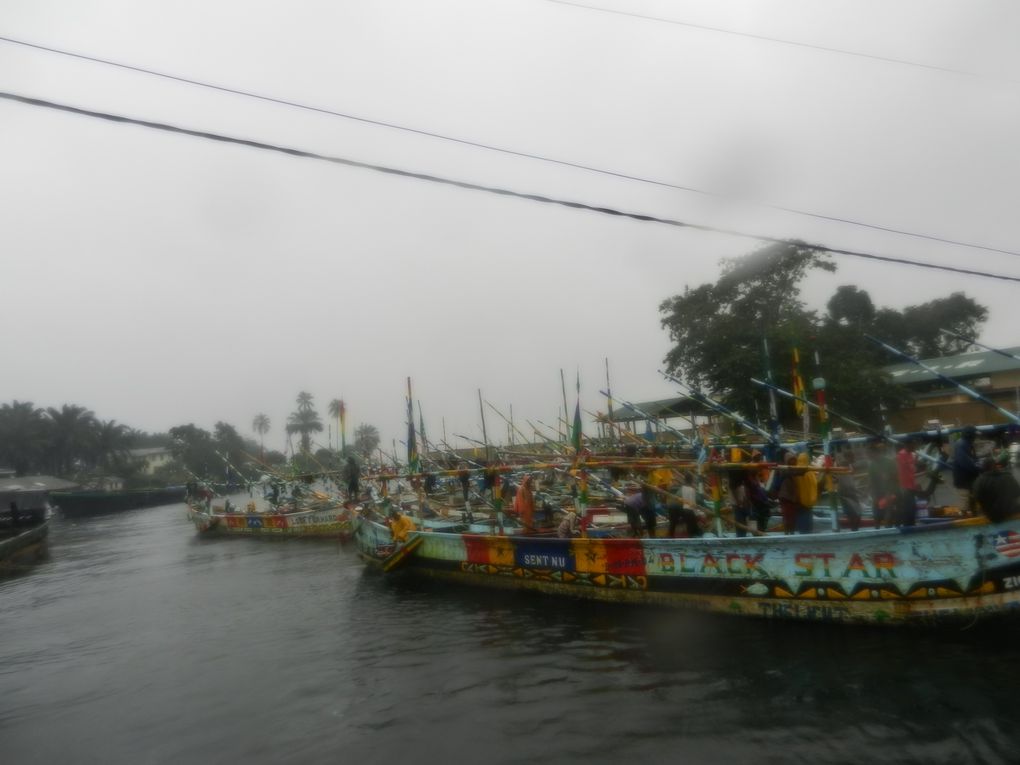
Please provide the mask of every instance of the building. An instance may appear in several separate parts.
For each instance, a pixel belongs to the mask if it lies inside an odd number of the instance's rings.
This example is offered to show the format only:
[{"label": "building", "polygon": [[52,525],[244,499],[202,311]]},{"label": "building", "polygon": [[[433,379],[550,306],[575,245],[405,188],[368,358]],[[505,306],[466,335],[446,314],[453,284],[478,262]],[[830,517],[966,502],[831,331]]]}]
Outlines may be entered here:
[{"label": "building", "polygon": [[129,451],[130,458],[141,465],[140,470],[141,474],[149,476],[153,475],[162,467],[172,462],[173,456],[170,449],[166,447],[152,447],[135,449]]},{"label": "building", "polygon": [[[906,387],[913,396],[913,405],[890,416],[892,427],[898,431],[911,431],[923,429],[937,421],[944,426],[956,426],[970,424],[991,424],[1009,422],[1008,418],[990,406],[974,399],[932,373],[913,363],[901,363],[884,368],[894,381]],[[1020,360],[992,351],[985,351],[923,360],[923,364],[943,375],[974,390],[1004,409],[1016,413],[1020,408]],[[1006,348],[1004,353],[1020,356],[1020,347]]]}]

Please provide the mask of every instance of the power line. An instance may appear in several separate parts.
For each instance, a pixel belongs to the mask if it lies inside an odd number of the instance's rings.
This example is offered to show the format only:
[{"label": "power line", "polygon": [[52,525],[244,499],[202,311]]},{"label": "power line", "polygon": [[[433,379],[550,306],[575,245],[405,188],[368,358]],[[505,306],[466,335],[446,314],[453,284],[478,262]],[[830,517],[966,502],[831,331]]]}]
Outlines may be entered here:
[{"label": "power line", "polygon": [[[0,91],[0,98],[32,106],[51,109],[88,117],[226,143],[285,154],[291,156],[312,159],[455,187],[626,218],[643,222],[652,222],[670,226],[719,233],[753,239],[764,242],[787,244],[789,240],[650,215],[481,184],[370,163],[257,141],[98,111],[85,109],[55,102]],[[1014,282],[1020,282],[1020,277],[998,274],[852,250],[835,248],[805,242],[800,244],[806,249],[873,260]]]},{"label": "power line", "polygon": [[998,80],[1020,85],[1020,80],[1010,78],[987,75],[971,71],[860,52],[851,50],[739,31],[729,29],[603,7],[592,6],[567,0],[548,0],[548,2],[588,10],[625,16],[719,33],[833,53],[870,59],[883,62],[909,66],[977,78]]},{"label": "power line", "polygon": [[[208,89],[368,124],[518,157],[554,164],[636,182],[692,193],[717,199],[730,199],[724,194],[593,166],[507,148],[392,123],[230,87],[218,85],[142,67],[7,37],[0,35],[0,41],[35,49],[41,51],[123,69]],[[762,207],[788,213],[946,244],[1019,257],[1020,252],[910,231],[778,205],[761,203]]]}]

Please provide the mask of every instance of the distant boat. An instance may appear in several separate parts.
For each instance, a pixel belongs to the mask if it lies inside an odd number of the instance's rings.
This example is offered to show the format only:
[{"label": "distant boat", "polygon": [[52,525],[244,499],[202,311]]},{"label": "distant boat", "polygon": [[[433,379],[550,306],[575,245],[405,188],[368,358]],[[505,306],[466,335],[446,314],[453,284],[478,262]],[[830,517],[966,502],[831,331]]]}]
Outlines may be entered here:
[{"label": "distant boat", "polygon": [[66,491],[53,492],[51,498],[63,516],[72,518],[118,512],[155,506],[181,503],[185,500],[186,490],[185,486],[172,486],[162,488],[108,491],[96,490]]},{"label": "distant boat", "polygon": [[265,512],[255,512],[248,509],[233,510],[228,506],[207,506],[198,501],[187,503],[187,516],[201,534],[208,535],[291,538],[349,539],[352,532],[353,513],[338,502],[324,502],[287,512],[275,508]]},{"label": "distant boat", "polygon": [[747,616],[846,623],[935,625],[1003,614],[1020,615],[1020,518],[997,524],[974,518],[914,527],[801,535],[636,539],[576,538],[571,539],[413,531],[404,546],[395,546],[388,527],[367,518],[357,519],[354,534],[359,553],[371,567],[408,576],[421,576],[473,585],[538,591],[545,593],[625,603],[675,606]]},{"label": "distant boat", "polygon": [[51,512],[46,485],[28,480],[12,478],[0,480],[0,573],[9,573],[35,561],[44,552],[49,530]]}]

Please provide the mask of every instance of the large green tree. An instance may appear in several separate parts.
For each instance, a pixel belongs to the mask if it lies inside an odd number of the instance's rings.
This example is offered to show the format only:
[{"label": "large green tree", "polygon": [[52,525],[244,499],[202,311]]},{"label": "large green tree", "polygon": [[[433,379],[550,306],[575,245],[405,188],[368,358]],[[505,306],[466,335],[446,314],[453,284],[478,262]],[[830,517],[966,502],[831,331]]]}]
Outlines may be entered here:
[{"label": "large green tree", "polygon": [[[869,333],[909,352],[929,357],[957,352],[966,346],[939,329],[947,329],[975,338],[988,311],[960,292],[901,310],[876,307],[868,293],[854,286],[838,287],[821,315],[807,308],[801,297],[800,284],[812,269],[836,270],[830,258],[796,242],[768,246],[747,256],[726,262],[718,281],[692,288],[661,303],[662,323],[674,344],[664,360],[669,371],[686,383],[718,397],[728,405],[749,416],[766,411],[767,394],[749,381],[751,377],[763,378],[767,366],[763,349],[767,340],[773,377],[781,387],[792,388],[792,348],[800,349],[800,371],[810,391],[812,378],[825,377],[828,402],[836,409],[870,424],[879,424],[881,405],[893,410],[904,403],[905,393],[882,373],[883,367],[896,361],[863,336]],[[821,367],[813,365],[817,353]]]}]

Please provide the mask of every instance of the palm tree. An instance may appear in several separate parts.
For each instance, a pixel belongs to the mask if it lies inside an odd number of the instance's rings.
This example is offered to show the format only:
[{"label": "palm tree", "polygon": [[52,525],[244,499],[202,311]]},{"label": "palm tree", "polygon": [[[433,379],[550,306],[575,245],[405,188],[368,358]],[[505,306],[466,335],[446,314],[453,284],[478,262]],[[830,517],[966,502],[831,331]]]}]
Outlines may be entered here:
[{"label": "palm tree", "polygon": [[354,436],[354,449],[362,455],[363,459],[367,462],[371,459],[372,455],[380,442],[379,432],[375,426],[368,424],[361,424],[356,428]]},{"label": "palm tree", "polygon": [[264,462],[264,447],[263,438],[265,434],[269,432],[270,428],[270,418],[263,413],[259,413],[253,418],[252,427],[255,433],[259,435],[260,441],[260,460]]},{"label": "palm tree", "polygon": [[317,413],[314,409],[312,395],[303,391],[297,395],[297,410],[289,415],[286,431],[291,434],[296,433],[300,434],[302,452],[309,453],[311,446],[311,433],[323,431],[323,426]]},{"label": "palm tree", "polygon": [[99,421],[95,430],[93,463],[108,471],[117,460],[123,461],[127,456],[134,434],[128,426],[118,423],[114,420]]},{"label": "palm tree", "polygon": [[48,423],[41,408],[35,408],[32,402],[20,402],[15,400],[10,404],[4,404],[0,409],[0,459],[13,468],[18,476],[22,476],[34,469],[39,469],[42,453],[46,447]]},{"label": "palm tree", "polygon": [[69,475],[77,459],[88,458],[95,440],[97,422],[93,412],[82,406],[64,404],[59,410],[52,407],[45,410],[50,422],[51,439],[50,446],[52,465],[55,472],[59,475]]}]

